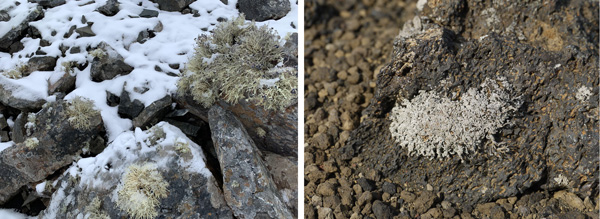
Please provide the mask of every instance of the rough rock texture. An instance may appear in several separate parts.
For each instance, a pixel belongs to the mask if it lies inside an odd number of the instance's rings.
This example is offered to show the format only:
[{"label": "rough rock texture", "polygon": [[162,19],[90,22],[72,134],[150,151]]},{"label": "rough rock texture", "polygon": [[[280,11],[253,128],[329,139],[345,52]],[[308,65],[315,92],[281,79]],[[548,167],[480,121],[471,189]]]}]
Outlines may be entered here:
[{"label": "rough rock texture", "polygon": [[272,177],[276,187],[279,191],[282,197],[285,204],[286,204],[292,215],[297,215],[298,195],[297,171],[298,165],[295,157],[286,157],[276,154],[266,152],[268,153],[264,153],[264,160],[267,167]]},{"label": "rough rock texture", "polygon": [[[108,218],[132,218],[116,204],[120,182],[127,168],[133,164],[154,163],[162,177],[168,184],[166,197],[159,199],[158,207],[145,210],[150,211],[156,211],[159,218],[233,218],[231,209],[227,206],[222,192],[219,188],[215,177],[204,169],[206,159],[199,145],[195,144],[176,128],[166,123],[160,123],[155,128],[169,129],[163,141],[155,145],[145,145],[152,136],[151,131],[130,133],[121,136],[105,150],[106,154],[101,154],[95,158],[86,158],[92,160],[92,165],[74,165],[63,175],[58,179],[52,201],[47,209],[42,213],[40,218],[76,218],[79,213],[88,217],[104,215]],[[188,142],[189,151],[183,154],[178,152],[174,144],[166,139],[178,139]],[[100,204],[94,205],[92,200],[99,199]],[[122,144],[131,144],[131,148],[122,147]],[[136,138],[135,142],[130,142],[131,138]],[[114,157],[117,159],[105,159],[109,157]]]},{"label": "rough rock texture", "polygon": [[0,76],[0,103],[15,108],[22,110],[29,111],[35,111],[41,108],[46,101],[45,99],[33,97],[18,97],[13,95],[14,92],[18,92],[22,94],[30,89],[26,87],[16,83],[10,80]]},{"label": "rough rock texture", "polygon": [[[379,74],[374,98],[364,114],[360,127],[352,133],[347,145],[340,150],[340,159],[349,160],[356,156],[362,159],[361,173],[375,172],[395,183],[405,185],[409,188],[422,189],[428,184],[435,185],[434,191],[443,193],[445,199],[462,207],[523,194],[526,190],[542,188],[553,190],[563,186],[555,178],[562,175],[568,179],[567,188],[582,197],[596,197],[598,193],[598,102],[598,50],[581,50],[576,46],[566,46],[556,53],[517,42],[514,38],[500,36],[492,32],[485,38],[460,40],[452,31],[416,18],[396,41],[392,60]],[[457,95],[471,88],[477,88],[486,78],[495,79],[504,78],[511,85],[524,103],[515,115],[508,120],[513,126],[503,126],[494,137],[508,147],[510,151],[498,157],[490,155],[482,149],[466,158],[463,164],[457,155],[448,159],[437,160],[407,155],[406,149],[400,148],[390,135],[388,115],[398,100],[411,99],[421,90],[432,90],[444,95]],[[581,89],[588,90],[589,96],[581,98]],[[584,41],[582,47],[594,48]]]},{"label": "rough rock texture", "polygon": [[37,7],[30,12],[27,16],[19,25],[15,26],[3,36],[0,36],[0,52],[9,52],[12,45],[16,43],[21,43],[17,41],[19,41],[25,34],[29,26],[29,22],[36,20],[44,16],[43,12],[42,7]]},{"label": "rough rock texture", "polygon": [[283,48],[284,48],[284,62],[283,60],[284,66],[286,66],[293,67],[298,65],[298,33],[292,33],[286,41]]},{"label": "rough rock texture", "polygon": [[0,152],[0,177],[3,181],[0,185],[0,203],[4,203],[16,193],[24,185],[42,180],[61,168],[70,165],[78,155],[80,155],[84,144],[89,143],[92,138],[97,135],[103,130],[102,119],[99,115],[91,118],[90,123],[93,128],[88,131],[83,131],[72,127],[69,121],[69,117],[66,113],[66,103],[62,101],[58,101],[49,104],[36,114],[33,127],[28,127],[30,134],[25,137],[28,139],[37,139],[38,143],[29,145],[25,142],[19,143]]},{"label": "rough rock texture", "polygon": [[66,0],[29,0],[29,2],[33,2],[37,3],[41,6],[45,8],[50,8],[65,4],[66,2]]},{"label": "rough rock texture", "polygon": [[158,4],[160,10],[171,11],[176,12],[180,12],[196,0],[150,0],[153,2]]},{"label": "rough rock texture", "polygon": [[40,57],[34,57],[29,60],[27,64],[27,69],[24,73],[23,71],[22,73],[24,77],[28,76],[29,74],[35,71],[53,71],[56,65],[57,59],[56,57],[46,56],[42,56]]},{"label": "rough rock texture", "polygon": [[264,21],[270,19],[274,19],[276,20],[283,17],[291,10],[290,1],[286,0],[241,0],[237,2],[238,6],[238,10],[245,15],[245,20]]},{"label": "rough rock texture", "polygon": [[[237,105],[230,105],[221,100],[217,104],[230,111],[240,120],[256,144],[261,148],[281,155],[297,157],[297,104],[292,105],[284,111],[269,111],[250,102],[242,100]],[[207,114],[208,110],[198,103],[189,95],[177,95],[176,101],[195,115],[208,122]],[[257,134],[258,127],[266,132],[263,138]]]},{"label": "rough rock texture", "polygon": [[88,25],[88,26],[81,27],[74,30],[75,32],[79,34],[78,38],[79,37],[90,37],[95,36],[95,34],[91,28],[92,27]]},{"label": "rough rock texture", "polygon": [[146,127],[158,122],[165,116],[170,107],[172,103],[172,99],[170,95],[168,95],[158,100],[157,100],[141,111],[137,117],[133,119],[133,127]]},{"label": "rough rock texture", "polygon": [[91,72],[92,80],[98,82],[111,79],[119,75],[127,75],[134,69],[123,61],[125,59],[106,43],[103,42],[98,45],[98,48],[104,51],[105,55],[101,58],[97,57],[93,59],[91,66]]},{"label": "rough rock texture", "polygon": [[112,16],[116,15],[119,11],[119,2],[116,0],[108,0],[105,5],[102,6],[98,8],[98,11],[103,14],[107,16]]},{"label": "rough rock texture", "polygon": [[243,125],[232,113],[215,104],[208,112],[208,119],[211,131],[211,136],[214,143],[220,165],[223,172],[223,189],[227,203],[232,209],[236,217],[241,218],[291,218],[292,216],[284,204],[272,178],[260,156],[260,152],[246,131]]},{"label": "rough rock texture", "polygon": [[118,112],[121,117],[126,118],[132,119],[138,116],[145,106],[144,105],[141,101],[136,99],[132,100],[131,100],[129,92],[127,92],[124,88],[119,99],[119,101]]},{"label": "rough rock texture", "polygon": [[57,92],[67,93],[75,89],[76,76],[65,72],[56,82],[49,84],[48,88],[48,92],[49,94],[53,94]]},{"label": "rough rock texture", "polygon": [[140,17],[149,18],[154,17],[158,17],[159,13],[158,11],[154,10],[144,9],[139,15]]}]

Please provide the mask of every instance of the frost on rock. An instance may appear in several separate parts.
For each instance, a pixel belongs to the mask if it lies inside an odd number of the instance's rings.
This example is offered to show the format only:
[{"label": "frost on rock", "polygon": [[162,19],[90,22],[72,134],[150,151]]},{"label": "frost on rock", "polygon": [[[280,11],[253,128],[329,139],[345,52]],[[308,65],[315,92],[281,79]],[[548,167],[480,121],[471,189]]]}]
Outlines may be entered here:
[{"label": "frost on rock", "polygon": [[463,159],[464,155],[476,151],[478,146],[486,140],[492,154],[499,152],[505,152],[507,148],[495,141],[493,136],[498,129],[506,125],[509,117],[520,105],[518,99],[510,95],[511,85],[501,80],[499,84],[496,80],[487,79],[481,84],[480,89],[472,88],[462,95],[459,100],[454,101],[433,91],[426,92],[421,90],[418,95],[411,100],[406,99],[392,109],[390,129],[392,136],[401,147],[406,148],[411,155],[418,155],[433,158],[445,158],[451,155],[456,155]]}]

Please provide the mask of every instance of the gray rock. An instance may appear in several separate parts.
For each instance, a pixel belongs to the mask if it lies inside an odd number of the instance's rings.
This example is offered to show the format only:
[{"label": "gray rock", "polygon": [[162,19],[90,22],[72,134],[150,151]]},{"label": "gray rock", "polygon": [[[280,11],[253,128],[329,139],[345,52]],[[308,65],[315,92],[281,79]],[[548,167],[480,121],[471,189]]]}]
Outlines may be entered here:
[{"label": "gray rock", "polygon": [[108,91],[106,91],[107,99],[107,104],[112,107],[117,106],[120,104],[120,97]]},{"label": "gray rock", "polygon": [[134,99],[133,102],[130,98],[130,95],[124,88],[119,99],[118,113],[121,117],[126,118],[132,119],[138,116],[145,106],[140,100]]},{"label": "gray rock", "polygon": [[158,11],[146,9],[142,9],[144,10],[138,15],[141,17],[147,18],[158,17],[159,13]]},{"label": "gray rock", "polygon": [[33,2],[37,3],[41,6],[45,8],[50,8],[65,4],[66,2],[66,0],[29,0],[29,2]]},{"label": "gray rock", "polygon": [[[47,101],[38,95],[31,94],[32,91],[27,86],[23,86],[15,83],[10,80],[0,76],[0,103],[15,108],[26,111],[36,111],[41,108],[44,103]],[[30,93],[28,97],[24,97],[14,96],[12,92],[19,91],[19,93],[28,95],[26,94]]]},{"label": "gray rock", "polygon": [[144,31],[139,32],[138,36],[136,40],[136,42],[140,43],[141,44],[145,43],[151,36],[151,33],[147,30],[142,30]]},{"label": "gray rock", "polygon": [[[75,164],[66,171],[75,175],[64,174],[58,178],[54,193],[48,208],[41,213],[39,218],[77,218],[77,215],[100,216],[107,218],[137,218],[123,210],[123,206],[117,205],[119,199],[127,201],[127,197],[120,194],[126,171],[133,165],[141,166],[148,165],[168,184],[165,196],[157,198],[158,202],[156,206],[152,206],[139,213],[148,215],[148,211],[153,211],[157,218],[233,218],[231,209],[227,206],[222,192],[214,176],[205,166],[207,165],[205,157],[200,146],[194,143],[175,127],[165,123],[161,123],[148,131],[132,131],[121,135],[101,153],[95,157],[85,158],[91,161],[91,165],[80,166]],[[163,141],[154,145],[147,145],[155,129],[161,129],[166,133]],[[178,150],[174,142],[165,139],[182,141],[187,143],[188,151],[183,153]],[[121,141],[132,137],[139,140],[128,144]],[[150,189],[142,181],[137,189],[141,190]],[[141,199],[132,201],[142,202],[145,200]],[[153,193],[159,190],[150,190]],[[142,196],[147,194],[140,192]]]},{"label": "gray rock", "polygon": [[97,47],[106,53],[101,59],[97,57],[93,59],[91,68],[91,72],[92,80],[96,82],[100,82],[106,80],[112,79],[118,75],[126,75],[132,72],[134,68],[130,66],[124,62],[124,58],[122,56],[106,43],[102,42]]},{"label": "gray rock", "polygon": [[108,0],[105,5],[102,6],[98,8],[98,11],[103,14],[107,16],[112,16],[116,15],[119,11],[119,2],[116,0]]},{"label": "gray rock", "polygon": [[10,141],[10,139],[7,131],[0,131],[0,142],[6,142]]},{"label": "gray rock", "polygon": [[5,10],[0,10],[0,21],[9,21],[11,18],[7,11]]},{"label": "gray rock", "polygon": [[272,177],[276,187],[279,191],[282,197],[284,202],[288,208],[292,215],[297,215],[298,193],[297,174],[298,166],[296,161],[297,159],[293,157],[286,157],[273,153],[268,153],[268,152],[264,154],[264,160],[267,167]]},{"label": "gray rock", "polygon": [[196,0],[150,0],[153,2],[158,4],[160,10],[177,12],[181,12],[185,8],[195,1]]},{"label": "gray rock", "polygon": [[25,136],[26,138],[25,131],[25,125],[27,122],[27,113],[20,113],[15,120],[13,127],[11,131],[11,138],[13,142],[18,143],[25,141]]},{"label": "gray rock", "polygon": [[[17,45],[22,45],[19,41],[23,38],[25,33],[29,26],[29,22],[36,20],[44,16],[44,11],[43,13],[42,7],[38,6],[38,7],[31,11],[29,15],[19,24],[15,26],[3,36],[0,36],[0,52],[7,52],[10,50],[14,52],[19,50]],[[11,50],[11,45],[13,48]]]},{"label": "gray rock", "polygon": [[42,56],[40,57],[34,57],[29,60],[27,64],[27,70],[28,71],[22,72],[24,77],[29,75],[31,72],[38,71],[53,71],[56,65],[57,59],[56,57],[48,56]]},{"label": "gray rock", "polygon": [[5,119],[4,115],[0,114],[0,130],[1,130],[5,128],[9,126],[8,125],[6,118]]},{"label": "gray rock", "polygon": [[292,33],[286,41],[283,47],[284,54],[283,59],[284,66],[293,67],[298,65],[298,34],[296,33]]},{"label": "gray rock", "polygon": [[174,126],[178,128],[185,134],[188,136],[197,137],[198,135],[199,130],[200,132],[201,127],[206,125],[203,121],[199,121],[199,122],[201,126],[195,125],[187,122],[183,122],[171,119],[167,119],[163,120]]},{"label": "gray rock", "polygon": [[133,119],[133,127],[146,127],[156,123],[162,119],[168,112],[172,103],[172,99],[170,95],[168,95],[154,102],[142,110],[138,116]]},{"label": "gray rock", "polygon": [[75,32],[79,34],[78,38],[79,37],[90,37],[95,36],[95,34],[92,30],[90,25],[83,27],[75,29]]},{"label": "gray rock", "polygon": [[48,92],[49,94],[53,94],[58,92],[67,93],[75,89],[76,76],[65,72],[57,81],[51,84],[49,84],[48,88]]},{"label": "gray rock", "polygon": [[241,0],[237,2],[238,6],[238,10],[245,15],[246,20],[264,21],[266,20],[273,19],[277,20],[285,16],[291,9],[290,1],[286,0]]},{"label": "gray rock", "polygon": [[391,219],[393,215],[391,209],[388,205],[384,203],[379,200],[377,200],[373,202],[372,209],[373,213],[377,219]]},{"label": "gray rock", "polygon": [[[74,160],[82,151],[82,145],[89,143],[92,138],[97,135],[103,130],[102,119],[99,113],[91,117],[89,123],[93,128],[89,130],[81,130],[72,126],[69,121],[69,117],[66,112],[67,104],[63,101],[59,101],[50,103],[35,115],[34,127],[30,127],[31,135],[27,137],[27,141],[19,143],[0,152],[0,178],[3,182],[0,185],[0,204],[4,203],[10,198],[17,193],[22,186],[33,182],[37,182],[44,179],[61,168],[70,165]],[[37,139],[38,144],[26,143],[33,139]]]},{"label": "gray rock", "polygon": [[217,152],[218,158],[223,174],[223,189],[227,203],[233,211],[235,216],[239,218],[254,218],[258,217],[279,218],[291,218],[292,216],[284,204],[272,178],[260,156],[260,151],[258,150],[242,124],[232,113],[227,111],[218,105],[213,105],[208,113],[208,118],[211,131],[211,136]]}]

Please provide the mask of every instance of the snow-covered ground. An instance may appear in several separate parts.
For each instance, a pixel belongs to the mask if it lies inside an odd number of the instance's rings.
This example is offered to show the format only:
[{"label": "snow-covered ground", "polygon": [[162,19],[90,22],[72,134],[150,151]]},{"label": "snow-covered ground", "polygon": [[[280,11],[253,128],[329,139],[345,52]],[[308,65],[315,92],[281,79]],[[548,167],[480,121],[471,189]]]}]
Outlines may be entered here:
[{"label": "snow-covered ground", "polygon": [[[98,12],[97,8],[106,4],[106,0],[67,0],[65,4],[44,10],[44,19],[29,23],[40,31],[41,37],[51,45],[40,47],[41,40],[28,37],[21,39],[24,49],[11,55],[0,51],[0,71],[8,71],[28,62],[38,49],[48,56],[58,56],[57,65],[53,71],[35,71],[30,76],[19,79],[9,79],[12,83],[25,86],[29,89],[18,92],[23,98],[40,97],[53,102],[57,97],[47,95],[48,84],[57,80],[66,72],[60,64],[64,62],[90,63],[94,59],[85,49],[96,47],[100,42],[105,42],[115,49],[134,70],[130,74],[99,82],[91,81],[90,64],[83,70],[73,69],[76,76],[76,89],[68,94],[64,99],[70,99],[80,96],[93,100],[95,105],[101,112],[109,142],[132,138],[141,134],[139,130],[132,131],[132,120],[119,117],[116,107],[107,106],[106,91],[120,96],[125,83],[125,88],[130,94],[131,98],[140,100],[147,106],[153,102],[177,90],[176,85],[179,78],[171,75],[178,75],[194,52],[195,38],[202,34],[208,34],[215,26],[220,18],[230,19],[239,15],[236,5],[237,0],[229,0],[227,5],[218,0],[198,0],[190,5],[191,9],[198,11],[199,16],[158,10],[158,5],[148,0],[119,0],[120,10],[116,15],[109,17]],[[9,22],[0,22],[0,37],[22,21],[29,12],[38,5],[24,0],[2,0],[0,4],[0,10],[13,6],[15,1],[21,3],[9,12],[12,18]],[[282,19],[257,22],[257,25],[267,25],[275,29],[283,40],[289,33],[297,32],[298,6],[295,0],[290,0],[292,10]],[[65,35],[73,25],[78,28],[87,26],[91,22],[95,36],[77,38],[78,33],[74,33],[65,39]],[[154,29],[158,25],[162,25],[162,31],[155,32],[155,36],[142,43],[137,42],[138,34],[142,31]],[[13,210],[0,210],[0,218],[22,218],[26,216],[13,213]],[[158,17],[144,18],[139,16],[144,9],[160,11]],[[69,49],[62,55],[61,46],[70,48],[79,47],[82,52],[73,54]],[[91,158],[78,161],[78,166],[86,165],[91,167]],[[12,142],[0,143],[0,151],[13,145]],[[133,91],[137,87],[150,88],[147,92],[141,93]],[[101,163],[103,156],[93,158],[95,165]],[[172,68],[173,64],[180,65],[178,69]],[[16,118],[7,118],[10,122]]]}]

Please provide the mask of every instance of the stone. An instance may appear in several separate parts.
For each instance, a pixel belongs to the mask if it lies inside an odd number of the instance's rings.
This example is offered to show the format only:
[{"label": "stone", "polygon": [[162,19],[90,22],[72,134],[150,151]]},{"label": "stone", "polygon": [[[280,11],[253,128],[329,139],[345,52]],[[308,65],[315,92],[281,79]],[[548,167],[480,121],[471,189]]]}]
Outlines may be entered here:
[{"label": "stone", "polygon": [[67,93],[75,89],[76,76],[70,74],[66,72],[58,72],[54,74],[62,74],[62,76],[56,81],[52,83],[49,83],[48,90],[48,94],[53,94],[58,92]]},{"label": "stone", "polygon": [[373,182],[371,180],[364,178],[359,178],[357,181],[360,186],[361,186],[364,191],[372,191],[376,188],[373,186]]},{"label": "stone", "polygon": [[[48,206],[54,206],[47,208],[40,214],[40,218],[75,218],[82,213],[100,218],[137,218],[122,209],[128,201],[144,202],[148,196],[143,192],[138,193],[141,199],[135,200],[128,199],[122,187],[124,181],[136,182],[136,178],[124,180],[128,170],[133,167],[146,165],[154,170],[154,176],[158,175],[163,181],[168,183],[164,196],[157,198],[157,207],[151,206],[144,209],[143,215],[149,215],[154,214],[153,218],[234,218],[231,209],[227,206],[223,194],[214,175],[206,168],[207,162],[201,147],[188,138],[177,128],[166,123],[160,123],[147,131],[136,130],[122,133],[101,153],[94,157],[84,158],[79,162],[89,162],[90,165],[81,165],[75,164],[67,169],[68,174],[61,174],[56,181],[55,191]],[[153,130],[162,129],[168,139],[178,139],[177,142],[186,142],[187,152],[178,151],[175,142],[165,141],[152,145],[145,145],[153,135]],[[136,188],[141,191],[147,191],[149,185],[141,181]],[[150,181],[150,175],[146,175],[144,179]],[[140,139],[140,141],[128,141],[128,139]],[[150,192],[159,192],[158,188]],[[137,214],[138,218],[142,215]]]},{"label": "stone", "polygon": [[150,0],[153,2],[158,4],[160,10],[176,12],[180,12],[182,11],[195,1],[196,0]]},{"label": "stone", "polygon": [[245,15],[245,20],[263,21],[271,19],[277,20],[285,16],[291,10],[291,6],[290,1],[286,0],[241,0],[237,2],[238,10]]},{"label": "stone", "polygon": [[233,211],[236,218],[254,218],[258,217],[281,218],[291,218],[292,216],[282,199],[268,170],[260,156],[260,152],[240,121],[232,113],[217,105],[213,105],[208,112],[208,122],[210,126],[212,140],[215,146],[221,168],[223,171],[223,189],[226,201]]},{"label": "stone", "polygon": [[75,29],[75,32],[79,34],[78,38],[79,37],[90,37],[95,36],[95,34],[92,30],[90,25],[86,26]]},{"label": "stone", "polygon": [[101,57],[95,57],[92,62],[91,71],[92,80],[96,82],[100,82],[106,80],[112,79],[119,75],[126,75],[132,72],[134,68],[125,63],[123,57],[109,45],[103,42],[98,45],[98,49],[101,49],[105,55]]},{"label": "stone", "polygon": [[14,52],[18,51],[23,47],[20,41],[24,36],[29,26],[29,22],[36,20],[44,16],[43,8],[40,6],[32,9],[28,12],[29,14],[20,22],[6,33],[2,36],[0,36],[0,52],[10,52],[8,51]]},{"label": "stone", "polygon": [[13,142],[18,143],[25,141],[25,134],[26,130],[25,129],[25,125],[27,122],[27,113],[20,113],[16,118],[11,131],[11,138]]},{"label": "stone", "polygon": [[108,91],[106,91],[107,101],[107,105],[108,105],[112,107],[118,106],[120,103],[120,97]]},{"label": "stone", "polygon": [[384,203],[379,200],[377,200],[373,202],[372,209],[373,213],[375,216],[375,218],[382,219],[391,219],[393,215],[390,206]]},{"label": "stone", "polygon": [[[9,79],[4,77],[0,77],[0,103],[15,108],[25,111],[36,111],[40,109],[45,102],[46,104],[45,96],[46,96],[45,92],[41,93],[23,85],[15,83]],[[15,92],[19,92],[20,95],[16,96],[12,94]]]},{"label": "stone", "polygon": [[18,192],[21,187],[29,183],[36,182],[44,179],[59,169],[69,165],[82,153],[82,145],[89,143],[92,138],[104,131],[103,121],[99,113],[93,116],[88,120],[91,128],[87,130],[78,129],[71,125],[67,111],[68,104],[61,100],[50,103],[36,114],[34,124],[30,129],[31,133],[24,142],[19,143],[0,152],[0,178],[5,182],[0,184],[0,204],[4,203]]},{"label": "stone", "polygon": [[97,10],[102,14],[108,16],[112,16],[116,15],[119,11],[119,2],[116,0],[107,0],[106,4],[102,6],[100,6]]},{"label": "stone", "polygon": [[384,182],[382,186],[382,190],[387,193],[391,195],[393,195],[397,192],[397,188],[395,184],[388,182]]},{"label": "stone", "polygon": [[145,106],[144,105],[140,100],[134,99],[133,102],[130,98],[130,96],[129,92],[123,89],[123,90],[119,99],[118,113],[121,117],[131,119],[135,118],[141,113]]},{"label": "stone", "polygon": [[0,21],[9,21],[11,18],[9,13],[5,10],[0,10]]},{"label": "stone", "polygon": [[153,36],[155,35],[147,30],[142,30],[144,31],[140,31],[136,40],[136,42],[140,43],[141,44],[145,43],[147,40]]},{"label": "stone", "polygon": [[159,13],[158,11],[154,10],[147,9],[143,9],[141,13],[139,15],[140,17],[147,18],[158,17]]},{"label": "stone", "polygon": [[[203,121],[199,121],[200,125],[200,126],[192,124],[192,123],[177,121],[179,120],[169,119],[167,118],[163,120],[174,126],[178,128],[187,135],[190,136],[197,137],[201,128],[201,127],[206,125]],[[168,117],[168,116],[169,115],[165,116]]]},{"label": "stone", "polygon": [[22,73],[24,77],[28,76],[31,73],[35,71],[53,71],[56,65],[57,59],[56,57],[48,56],[36,56],[38,57],[33,57],[28,61],[27,66],[27,71],[23,72]]},{"label": "stone", "polygon": [[9,134],[8,136],[8,131],[0,131],[0,142],[6,142],[10,141]]},{"label": "stone", "polygon": [[39,4],[41,6],[45,8],[51,8],[62,5],[66,3],[66,0],[29,0],[30,2],[34,2]]},{"label": "stone", "polygon": [[3,114],[0,114],[0,130],[5,129],[6,127],[10,127],[9,126],[6,119]]},{"label": "stone", "polygon": [[133,127],[146,127],[156,123],[160,121],[167,114],[170,109],[172,103],[172,99],[170,95],[169,95],[155,101],[141,111],[138,116],[133,119]]},{"label": "stone", "polygon": [[289,37],[286,41],[283,47],[284,54],[283,59],[284,66],[293,67],[298,65],[298,33],[294,32]]},{"label": "stone", "polygon": [[585,208],[584,203],[581,198],[576,195],[576,194],[568,192],[564,190],[563,190],[556,192],[553,197],[571,208],[579,211],[583,211]]}]

